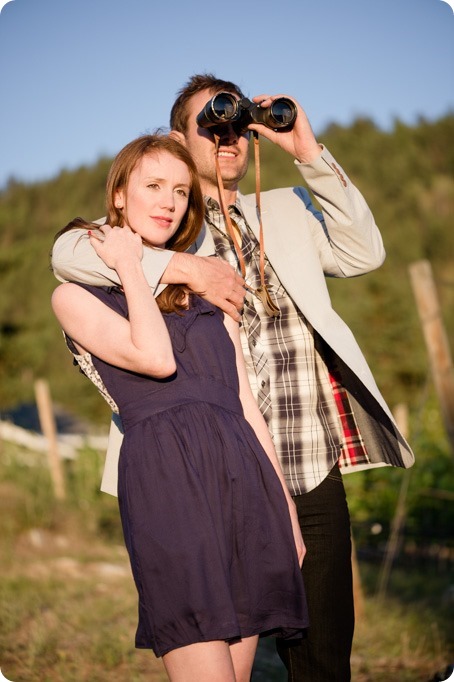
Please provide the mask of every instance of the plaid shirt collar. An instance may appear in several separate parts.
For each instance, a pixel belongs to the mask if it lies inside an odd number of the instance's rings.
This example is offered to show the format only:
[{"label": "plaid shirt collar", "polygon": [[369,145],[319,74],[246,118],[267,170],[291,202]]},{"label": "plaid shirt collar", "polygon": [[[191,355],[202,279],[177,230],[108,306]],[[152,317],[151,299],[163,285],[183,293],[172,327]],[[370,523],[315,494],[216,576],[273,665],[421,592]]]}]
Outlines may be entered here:
[{"label": "plaid shirt collar", "polygon": [[[224,235],[228,237],[225,227],[225,220],[219,203],[214,198],[207,196],[204,197],[205,207],[205,212],[207,221]],[[228,207],[229,212],[233,217],[238,216],[244,220],[244,216],[241,210],[239,199],[237,198],[234,204],[230,204]]]}]

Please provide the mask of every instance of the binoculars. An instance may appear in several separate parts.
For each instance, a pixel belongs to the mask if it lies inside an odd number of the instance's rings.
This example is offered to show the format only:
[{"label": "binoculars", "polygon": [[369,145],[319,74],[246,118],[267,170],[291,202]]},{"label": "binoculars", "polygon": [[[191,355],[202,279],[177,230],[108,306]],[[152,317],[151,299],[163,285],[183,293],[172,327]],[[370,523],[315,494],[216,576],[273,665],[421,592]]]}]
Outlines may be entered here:
[{"label": "binoculars", "polygon": [[297,107],[293,101],[284,97],[278,98],[268,107],[262,108],[247,98],[237,99],[229,92],[220,92],[211,98],[205,105],[203,109],[197,116],[197,124],[201,127],[206,128],[231,123],[236,133],[242,134],[247,131],[249,123],[260,123],[277,132],[290,130],[293,126],[297,115]]}]

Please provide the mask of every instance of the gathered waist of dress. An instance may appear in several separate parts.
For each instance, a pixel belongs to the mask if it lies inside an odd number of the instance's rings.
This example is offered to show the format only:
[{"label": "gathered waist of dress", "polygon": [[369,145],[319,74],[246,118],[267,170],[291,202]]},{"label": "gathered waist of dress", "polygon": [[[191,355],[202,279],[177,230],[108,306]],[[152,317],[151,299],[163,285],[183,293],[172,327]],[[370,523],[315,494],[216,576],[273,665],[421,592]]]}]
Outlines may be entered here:
[{"label": "gathered waist of dress", "polygon": [[168,384],[161,390],[121,407],[120,412],[123,428],[125,432],[148,417],[178,406],[195,402],[202,402],[212,404],[238,414],[243,414],[242,407],[238,393],[233,389],[215,378],[200,377],[192,377],[180,381],[176,380]]}]

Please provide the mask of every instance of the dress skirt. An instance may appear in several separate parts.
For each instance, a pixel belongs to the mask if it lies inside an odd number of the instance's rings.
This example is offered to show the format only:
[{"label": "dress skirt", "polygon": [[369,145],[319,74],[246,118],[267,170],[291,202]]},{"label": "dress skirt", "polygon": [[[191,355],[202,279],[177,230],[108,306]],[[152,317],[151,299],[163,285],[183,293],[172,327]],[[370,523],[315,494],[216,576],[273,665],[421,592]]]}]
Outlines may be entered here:
[{"label": "dress skirt", "polygon": [[[153,649],[157,657],[184,645],[213,640],[233,641],[253,635],[271,632],[287,637],[299,637],[308,623],[305,593],[293,538],[287,502],[281,484],[269,459],[244,416],[240,400],[234,347],[225,328],[222,311],[194,295],[188,311],[163,315],[172,341],[177,370],[173,376],[160,380],[119,369],[93,356],[93,363],[107,390],[118,405],[125,433],[119,461],[118,488],[120,510],[125,540],[139,597],[139,621],[136,636],[136,647]],[[127,316],[126,300],[121,290],[80,285],[121,315]]]}]

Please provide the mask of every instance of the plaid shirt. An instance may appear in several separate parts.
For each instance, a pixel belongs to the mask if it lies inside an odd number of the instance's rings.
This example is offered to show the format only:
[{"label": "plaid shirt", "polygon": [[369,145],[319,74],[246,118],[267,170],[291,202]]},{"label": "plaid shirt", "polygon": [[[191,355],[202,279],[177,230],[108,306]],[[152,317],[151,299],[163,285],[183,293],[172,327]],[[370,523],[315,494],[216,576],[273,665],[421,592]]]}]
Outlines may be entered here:
[{"label": "plaid shirt", "polygon": [[[269,263],[265,258],[265,278],[271,298],[281,311],[279,317],[269,317],[260,300],[250,292],[246,294],[241,330],[242,345],[251,386],[261,411],[272,434],[277,453],[291,494],[298,495],[313,489],[325,478],[339,459],[345,465],[368,461],[346,393],[332,370],[328,370],[320,339],[284,289]],[[246,282],[255,290],[260,284],[259,245],[237,205],[229,206],[230,216],[241,231],[242,247],[246,270]],[[206,197],[206,219],[212,230],[217,254],[239,270],[239,264],[230,237],[226,234],[224,218],[216,201]]]}]

